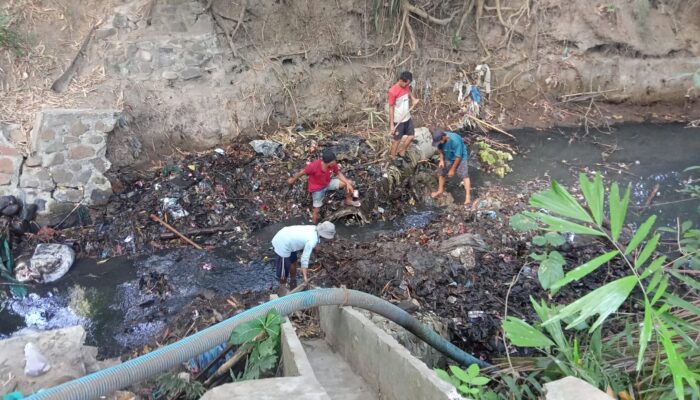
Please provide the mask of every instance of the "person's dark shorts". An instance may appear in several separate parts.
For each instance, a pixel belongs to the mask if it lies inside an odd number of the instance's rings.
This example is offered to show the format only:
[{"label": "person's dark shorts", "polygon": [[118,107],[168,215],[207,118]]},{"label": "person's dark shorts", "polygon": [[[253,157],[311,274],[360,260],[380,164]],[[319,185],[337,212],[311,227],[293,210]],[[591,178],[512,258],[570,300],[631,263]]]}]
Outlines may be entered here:
[{"label": "person's dark shorts", "polygon": [[276,269],[276,275],[278,279],[289,278],[290,274],[291,265],[297,262],[297,253],[293,251],[289,257],[284,258],[276,254],[276,263],[275,261]]},{"label": "person's dark shorts", "polygon": [[412,118],[408,120],[397,125],[394,131],[392,136],[393,140],[399,140],[405,136],[414,136],[415,132],[413,123]]},{"label": "person's dark shorts", "polygon": [[[469,178],[468,171],[468,160],[461,160],[460,164],[456,168],[455,175],[461,178]],[[441,176],[446,177],[454,162],[446,161],[444,168],[438,170],[438,175]]]}]

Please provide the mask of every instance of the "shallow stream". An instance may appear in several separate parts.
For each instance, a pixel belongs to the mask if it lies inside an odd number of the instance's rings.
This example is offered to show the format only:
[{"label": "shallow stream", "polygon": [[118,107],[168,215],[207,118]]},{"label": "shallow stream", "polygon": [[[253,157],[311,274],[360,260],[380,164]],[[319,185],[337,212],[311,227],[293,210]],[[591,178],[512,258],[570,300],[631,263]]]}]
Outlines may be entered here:
[{"label": "shallow stream", "polygon": [[[0,314],[0,338],[24,329],[43,330],[82,324],[88,332],[88,343],[99,347],[102,356],[112,356],[149,342],[163,329],[165,322],[198,295],[223,295],[246,291],[268,291],[276,287],[269,242],[275,232],[284,225],[305,223],[300,219],[265,227],[253,236],[254,257],[226,249],[203,251],[186,248],[158,253],[134,260],[125,257],[101,261],[90,259],[79,259],[70,272],[56,283],[30,287],[28,298],[7,300]],[[700,200],[684,201],[688,197],[679,192],[692,175],[682,171],[688,167],[700,164],[700,129],[685,129],[682,125],[659,125],[644,124],[620,126],[611,134],[593,131],[587,135],[575,130],[534,131],[526,130],[517,132],[519,153],[511,164],[514,171],[501,180],[472,168],[471,176],[476,195],[486,185],[510,185],[515,187],[533,179],[550,177],[568,185],[576,181],[578,172],[601,171],[607,182],[613,180],[632,185],[632,217],[638,219],[651,212],[658,213],[663,224],[674,224],[676,217],[698,221]],[[417,209],[415,213],[387,222],[379,222],[363,227],[337,227],[340,238],[361,241],[372,240],[383,233],[425,226],[440,214],[439,210]],[[448,184],[457,201],[463,200],[463,189]],[[657,194],[647,207],[643,207],[657,184]]]}]

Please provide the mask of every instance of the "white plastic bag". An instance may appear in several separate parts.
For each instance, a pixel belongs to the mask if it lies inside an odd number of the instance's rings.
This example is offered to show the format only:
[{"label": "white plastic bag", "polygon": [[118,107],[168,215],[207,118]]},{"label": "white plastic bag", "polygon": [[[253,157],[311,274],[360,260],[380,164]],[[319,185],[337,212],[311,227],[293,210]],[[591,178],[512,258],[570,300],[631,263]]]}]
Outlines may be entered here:
[{"label": "white plastic bag", "polygon": [[24,348],[25,358],[26,363],[24,369],[25,375],[32,377],[37,377],[42,375],[49,371],[51,367],[48,360],[39,351],[32,343],[27,343]]}]

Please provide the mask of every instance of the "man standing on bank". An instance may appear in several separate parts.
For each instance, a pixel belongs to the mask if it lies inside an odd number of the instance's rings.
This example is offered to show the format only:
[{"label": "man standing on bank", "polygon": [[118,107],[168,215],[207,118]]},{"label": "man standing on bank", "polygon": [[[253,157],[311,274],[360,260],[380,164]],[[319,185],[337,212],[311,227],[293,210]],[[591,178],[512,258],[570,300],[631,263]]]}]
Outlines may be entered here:
[{"label": "man standing on bank", "polygon": [[[345,205],[350,206],[360,207],[360,202],[353,200],[354,193],[353,182],[345,177],[340,170],[336,162],[336,155],[329,149],[323,151],[322,159],[316,160],[310,163],[302,170],[287,180],[291,186],[300,178],[304,175],[308,175],[308,191],[312,194],[313,208],[313,212],[312,221],[314,225],[318,222],[320,209],[323,204],[324,197],[327,190],[336,190],[344,188],[346,192]],[[332,172],[338,177],[331,180]]]},{"label": "man standing on bank", "polygon": [[390,159],[395,161],[397,153],[403,158],[414,137],[414,127],[410,112],[419,100],[412,95],[410,84],[412,80],[412,75],[410,71],[405,71],[400,74],[399,80],[388,90],[389,120],[390,134],[392,141],[390,152]]},{"label": "man standing on bank", "polygon": [[464,204],[467,205],[471,203],[470,191],[471,187],[468,172],[468,150],[461,136],[453,132],[437,131],[432,134],[432,142],[433,146],[438,148],[440,158],[438,171],[439,179],[438,190],[431,193],[431,197],[436,198],[444,193],[445,180],[445,176],[452,178],[456,174],[462,178],[466,194]]},{"label": "man standing on bank", "polygon": [[320,238],[329,239],[333,239],[335,235],[335,227],[333,223],[327,221],[317,225],[302,225],[290,226],[283,228],[276,234],[272,240],[272,245],[276,255],[276,274],[281,286],[285,284],[290,277],[290,286],[293,290],[296,286],[296,273],[298,262],[297,252],[303,250],[301,257],[301,265],[304,282],[308,284],[308,269],[310,257],[313,250],[320,241]]}]

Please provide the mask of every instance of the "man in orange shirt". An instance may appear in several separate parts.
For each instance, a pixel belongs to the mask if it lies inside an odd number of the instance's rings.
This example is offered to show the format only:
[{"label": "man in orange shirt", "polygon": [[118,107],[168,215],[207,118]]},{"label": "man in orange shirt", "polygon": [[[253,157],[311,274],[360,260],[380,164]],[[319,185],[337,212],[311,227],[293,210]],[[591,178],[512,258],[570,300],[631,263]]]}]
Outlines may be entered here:
[{"label": "man in orange shirt", "polygon": [[390,134],[392,141],[390,152],[390,160],[396,159],[397,152],[403,158],[415,135],[413,123],[410,112],[413,107],[420,101],[412,95],[410,84],[412,80],[412,75],[410,71],[405,71],[400,74],[399,80],[388,90],[389,120]]}]

